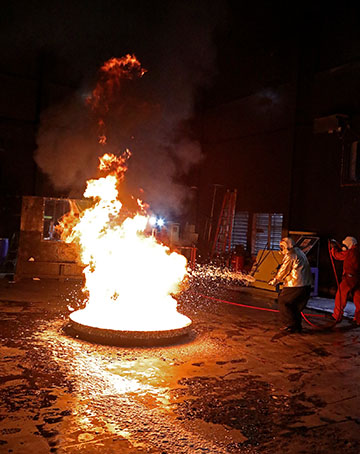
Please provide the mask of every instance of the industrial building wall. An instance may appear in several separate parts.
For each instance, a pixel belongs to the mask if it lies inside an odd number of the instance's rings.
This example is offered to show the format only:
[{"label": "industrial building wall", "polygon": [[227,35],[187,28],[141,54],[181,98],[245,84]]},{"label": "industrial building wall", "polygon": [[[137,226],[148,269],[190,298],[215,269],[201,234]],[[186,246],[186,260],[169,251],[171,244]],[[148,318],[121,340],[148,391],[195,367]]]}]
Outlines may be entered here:
[{"label": "industrial building wall", "polygon": [[62,241],[51,241],[43,239],[44,215],[44,198],[40,197],[25,196],[22,201],[21,224],[16,272],[16,279],[31,278],[55,278],[59,279],[76,278],[81,279],[83,267],[79,263],[79,252],[73,244],[68,244]]},{"label": "industrial building wall", "polygon": [[69,91],[69,87],[51,83],[42,79],[39,74],[35,76],[0,72],[0,195],[0,237],[10,238],[20,230],[21,202],[22,195],[45,195],[54,196],[58,195],[47,179],[39,170],[34,161],[34,152],[36,148],[36,135],[41,109],[64,98]]},{"label": "industrial building wall", "polygon": [[0,83],[2,87],[0,101],[0,151],[1,155],[0,168],[0,177],[1,193],[4,195],[21,195],[25,193],[31,193],[33,189],[34,175],[35,170],[32,155],[35,145],[35,127],[37,88],[35,80],[0,74]]},{"label": "industrial building wall", "polygon": [[[355,175],[352,182],[348,176],[350,163],[348,157],[353,143],[360,139],[360,65],[350,64],[313,75],[309,89],[311,96],[302,102],[303,121],[297,128],[294,152],[293,181],[290,218],[293,229],[316,231],[321,238],[319,286],[321,290],[335,292],[335,279],[331,268],[328,250],[328,239],[333,238],[341,240],[348,235],[355,236],[360,242],[360,177]],[[340,119],[333,123],[328,119],[333,119],[338,114]],[[360,156],[353,155],[353,159],[360,161]],[[341,264],[337,264],[340,273]]]},{"label": "industrial building wall", "polygon": [[[358,202],[360,195],[360,181],[348,181],[342,171],[344,166],[349,165],[344,161],[345,155],[353,142],[358,140],[360,136],[360,66],[356,68],[352,65],[347,65],[335,71],[329,71],[318,74],[313,80],[311,104],[305,106],[307,110],[307,122],[302,125],[297,134],[294,163],[294,191],[292,205],[292,218],[298,225],[302,224],[310,228],[318,227],[324,235],[345,235],[348,231],[360,232],[360,218],[358,208]],[[320,130],[316,128],[317,120],[335,114],[347,115],[347,120],[338,123],[338,130],[331,129],[331,125]]]},{"label": "industrial building wall", "polygon": [[206,110],[203,116],[202,131],[202,146],[206,158],[202,163],[199,175],[199,196],[202,216],[200,222],[203,229],[209,216],[213,199],[214,184],[219,184],[216,195],[214,222],[216,222],[223,193],[227,189],[237,189],[237,211],[249,212],[250,216],[255,213],[282,213],[284,217],[284,225],[286,229],[288,219],[294,130],[293,126],[294,116],[294,87],[288,84]]},{"label": "industrial building wall", "polygon": [[[319,293],[330,295],[334,293],[336,284],[329,258],[327,240],[334,237],[341,241],[347,235],[355,236],[360,240],[360,148],[354,142],[360,142],[360,63],[356,61],[316,72],[317,68],[311,64],[314,56],[309,54],[307,61],[299,61],[305,65],[305,70],[299,68],[299,74],[293,85],[285,85],[275,90],[264,90],[259,93],[209,109],[204,113],[202,143],[206,158],[201,168],[199,182],[203,224],[209,217],[215,183],[222,185],[217,188],[217,207],[221,202],[221,195],[225,188],[238,189],[237,211],[253,213],[284,213],[284,230],[310,232],[320,237],[319,274]],[[328,131],[324,126],[329,120],[322,119],[340,115],[340,119],[329,125]],[[346,176],[351,158],[353,162],[353,182]],[[322,64],[325,68],[328,63],[323,58]],[[348,156],[353,146],[353,155]],[[342,264],[337,264],[339,273]]]},{"label": "industrial building wall", "polygon": [[0,73],[0,158],[0,187],[2,195],[8,196],[37,195],[54,194],[53,188],[48,188],[46,180],[41,174],[34,161],[34,152],[36,148],[36,134],[41,111],[64,98],[70,91],[69,87],[44,81],[41,77],[35,78],[11,74]]}]

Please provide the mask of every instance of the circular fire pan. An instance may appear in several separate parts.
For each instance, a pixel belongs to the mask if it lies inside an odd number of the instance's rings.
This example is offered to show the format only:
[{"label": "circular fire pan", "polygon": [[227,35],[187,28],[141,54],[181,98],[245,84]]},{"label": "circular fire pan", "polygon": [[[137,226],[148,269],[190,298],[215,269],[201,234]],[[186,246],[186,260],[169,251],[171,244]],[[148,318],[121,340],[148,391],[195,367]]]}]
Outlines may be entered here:
[{"label": "circular fire pan", "polygon": [[131,331],[117,330],[94,327],[78,323],[71,319],[65,328],[65,329],[70,335],[92,342],[109,345],[120,346],[149,346],[168,345],[174,343],[183,342],[190,337],[192,322],[181,328],[168,330],[152,331]]}]

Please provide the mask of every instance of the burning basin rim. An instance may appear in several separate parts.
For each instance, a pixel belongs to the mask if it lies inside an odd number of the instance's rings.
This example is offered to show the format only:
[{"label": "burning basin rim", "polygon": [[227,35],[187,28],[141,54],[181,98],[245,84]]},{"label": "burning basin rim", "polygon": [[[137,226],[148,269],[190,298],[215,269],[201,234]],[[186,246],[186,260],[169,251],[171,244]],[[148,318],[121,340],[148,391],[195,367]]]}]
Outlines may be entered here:
[{"label": "burning basin rim", "polygon": [[190,333],[192,325],[192,321],[183,327],[166,330],[150,331],[138,331],[118,330],[107,328],[101,328],[79,323],[70,318],[69,323],[70,327],[77,333],[84,336],[89,339],[93,339],[97,341],[101,341],[121,343],[137,343],[137,344],[158,342],[165,342],[178,339]]}]

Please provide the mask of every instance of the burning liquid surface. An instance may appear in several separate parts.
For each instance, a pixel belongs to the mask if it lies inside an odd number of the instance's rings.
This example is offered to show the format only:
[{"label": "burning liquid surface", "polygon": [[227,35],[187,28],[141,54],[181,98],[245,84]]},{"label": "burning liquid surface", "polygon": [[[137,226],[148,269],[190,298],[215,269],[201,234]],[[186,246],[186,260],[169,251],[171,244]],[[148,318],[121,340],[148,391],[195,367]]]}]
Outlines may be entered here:
[{"label": "burning liquid surface", "polygon": [[177,312],[174,317],[172,313],[170,318],[146,319],[142,317],[134,318],[125,313],[120,309],[113,310],[108,308],[99,317],[96,311],[87,308],[85,309],[76,311],[70,315],[71,320],[79,324],[101,329],[135,333],[152,331],[156,332],[165,331],[173,331],[190,326],[192,322],[189,318],[184,315]]}]

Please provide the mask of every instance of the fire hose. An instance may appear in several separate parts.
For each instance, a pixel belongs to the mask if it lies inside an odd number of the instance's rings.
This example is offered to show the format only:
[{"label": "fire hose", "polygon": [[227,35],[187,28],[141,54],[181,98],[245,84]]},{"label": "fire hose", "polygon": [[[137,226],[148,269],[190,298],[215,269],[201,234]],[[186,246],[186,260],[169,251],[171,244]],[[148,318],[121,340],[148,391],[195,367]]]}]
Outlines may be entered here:
[{"label": "fire hose", "polygon": [[[339,293],[339,297],[341,302],[341,290],[339,281],[335,266],[334,261],[334,259],[331,250],[331,245],[332,243],[337,245],[337,246],[341,248],[341,247],[340,243],[335,240],[329,240],[328,243],[328,250],[333,271],[336,281],[337,286],[337,290]],[[334,319],[333,325],[335,325],[337,321],[335,320]]]},{"label": "fire hose", "polygon": [[[231,305],[247,308],[264,311],[277,313],[280,311],[277,309],[264,308],[262,307],[242,304],[220,299],[206,295],[202,294],[198,294],[199,296],[219,302]],[[302,311],[301,314],[304,319],[308,324],[317,329],[322,329],[315,325],[308,320],[307,317],[312,317],[325,318],[325,315],[321,314],[315,314],[305,313],[305,315]],[[330,326],[326,326],[324,329],[329,327]],[[332,323],[331,326],[333,325]]]},{"label": "fire hose", "polygon": [[[274,312],[278,313],[280,311],[277,309],[264,308],[262,307],[242,304],[220,299],[199,293],[198,295],[205,298],[215,301],[227,304],[241,307],[270,312]],[[328,324],[322,327],[320,327],[310,322],[307,317],[312,317],[325,318],[325,315],[321,314],[313,314],[300,312],[303,318],[309,325],[318,330],[323,330],[331,328],[336,325],[336,320],[332,321]],[[333,257],[331,251],[331,246],[330,248],[331,243],[335,243],[341,247],[339,243],[335,240],[328,240],[328,246],[329,254],[338,289],[340,295],[341,297],[340,291],[341,293],[340,287],[339,280],[337,275]]]},{"label": "fire hose", "polygon": [[338,278],[334,262],[333,256],[331,252],[331,244],[334,243],[338,245],[340,244],[335,240],[328,240],[328,250],[332,267],[335,277],[337,285],[337,287],[339,290],[340,291],[339,281]]}]

